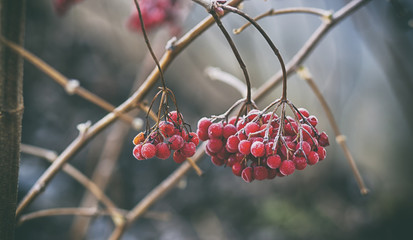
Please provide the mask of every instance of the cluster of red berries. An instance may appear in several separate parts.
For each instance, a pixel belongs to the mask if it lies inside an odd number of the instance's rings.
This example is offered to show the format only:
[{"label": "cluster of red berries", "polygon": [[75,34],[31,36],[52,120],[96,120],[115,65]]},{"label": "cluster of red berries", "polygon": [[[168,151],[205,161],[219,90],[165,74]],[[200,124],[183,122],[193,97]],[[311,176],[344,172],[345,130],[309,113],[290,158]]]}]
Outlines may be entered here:
[{"label": "cluster of red berries", "polygon": [[[154,28],[159,26],[164,23],[169,21],[173,16],[172,12],[174,1],[170,0],[139,0],[139,4],[144,24],[146,30],[149,31]],[[130,17],[128,21],[128,25],[129,29],[136,31],[142,31],[138,11],[135,11]]]},{"label": "cluster of red berries", "polygon": [[196,133],[187,131],[183,124],[183,116],[175,111],[173,111],[168,114],[166,121],[160,121],[149,134],[148,132],[141,132],[134,138],[133,143],[136,145],[133,150],[133,154],[136,159],[141,160],[149,159],[155,157],[162,159],[166,159],[170,157],[172,151],[176,151],[173,154],[173,160],[177,163],[183,163],[188,157],[192,157],[195,153],[196,147],[199,143],[199,139]]},{"label": "cluster of red berries", "polygon": [[307,165],[313,165],[326,157],[326,151],[324,147],[329,145],[328,135],[324,132],[319,132],[316,127],[318,121],[315,116],[311,116],[307,110],[301,108],[295,113],[296,119],[289,116],[284,117],[283,129],[279,129],[281,118],[274,113],[265,113],[258,110],[251,110],[248,114],[237,119],[234,116],[227,121],[221,121],[214,123],[208,118],[199,119],[197,133],[202,142],[208,140],[205,151],[211,158],[212,163],[218,166],[224,165],[231,167],[234,175],[241,176],[247,183],[256,180],[272,179],[278,176],[285,176],[290,175],[296,170],[303,170]]}]

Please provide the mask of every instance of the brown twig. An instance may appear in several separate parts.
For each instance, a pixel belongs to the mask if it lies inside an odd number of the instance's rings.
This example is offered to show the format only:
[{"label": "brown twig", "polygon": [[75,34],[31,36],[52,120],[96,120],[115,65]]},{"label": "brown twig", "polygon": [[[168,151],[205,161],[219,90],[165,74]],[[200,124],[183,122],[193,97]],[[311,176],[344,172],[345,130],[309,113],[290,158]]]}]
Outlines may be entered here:
[{"label": "brown twig", "polygon": [[[22,212],[44,189],[65,163],[79,151],[86,143],[108,126],[115,121],[119,117],[115,113],[111,112],[89,128],[82,138],[78,137],[60,154],[56,160],[42,175],[36,182],[19,204],[17,208],[16,214],[17,218]],[[159,61],[161,68],[165,70],[176,56],[183,50],[201,34],[209,28],[214,22],[213,17],[207,17],[173,44],[173,47],[168,49]],[[159,77],[159,71],[155,68],[148,76],[145,81],[135,93],[123,103],[115,109],[115,112],[121,113],[128,111],[143,99],[156,82]],[[243,0],[234,0],[229,3],[232,5],[237,5]]]},{"label": "brown twig", "polygon": [[[327,11],[323,9],[306,7],[301,8],[297,7],[298,8],[290,8],[280,9],[276,10],[272,9],[254,18],[255,22],[265,17],[270,16],[293,13],[304,13],[311,14],[322,17],[324,19],[328,19],[331,15],[331,11]],[[252,24],[249,22],[237,29],[234,29],[234,34],[239,34],[249,26]]]},{"label": "brown twig", "polygon": [[354,159],[347,145],[346,138],[341,132],[339,128],[332,112],[326,100],[316,84],[307,68],[301,67],[297,71],[298,75],[304,80],[305,80],[312,90],[320,102],[325,112],[336,137],[336,142],[340,145],[344,152],[350,166],[360,189],[361,194],[365,195],[369,192],[365,185],[362,177],[358,169]]},{"label": "brown twig", "polygon": [[45,62],[39,58],[22,47],[0,36],[0,42],[1,42],[20,55],[25,59],[31,63],[59,84],[65,89],[67,93],[71,95],[76,94],[94,104],[109,112],[113,112],[119,116],[119,118],[128,123],[138,130],[141,128],[141,124],[136,124],[133,118],[126,114],[122,113],[116,111],[114,106],[106,101],[95,94],[87,90],[80,86],[78,80],[70,80],[62,74]]},{"label": "brown twig", "polygon": [[[314,32],[304,44],[303,46],[286,65],[286,74],[289,75],[296,71],[296,70],[304,60],[305,60],[315,47],[326,34],[332,28],[346,17],[358,9],[365,4],[371,0],[353,0],[331,15],[328,21],[324,21]],[[266,94],[270,92],[269,90],[280,84],[283,75],[281,71],[279,71],[264,83],[260,88],[255,91],[254,100],[258,101],[263,98]]]},{"label": "brown twig", "polygon": [[[105,194],[98,186],[83,174],[71,165],[67,163],[62,168],[64,172],[65,172],[70,176],[77,181],[88,190],[104,205],[105,205],[113,220],[115,225],[120,224],[125,220],[123,216],[115,205]],[[21,144],[21,152],[29,154],[43,158],[51,162],[55,161],[57,157],[56,153],[50,150],[24,144]]]}]

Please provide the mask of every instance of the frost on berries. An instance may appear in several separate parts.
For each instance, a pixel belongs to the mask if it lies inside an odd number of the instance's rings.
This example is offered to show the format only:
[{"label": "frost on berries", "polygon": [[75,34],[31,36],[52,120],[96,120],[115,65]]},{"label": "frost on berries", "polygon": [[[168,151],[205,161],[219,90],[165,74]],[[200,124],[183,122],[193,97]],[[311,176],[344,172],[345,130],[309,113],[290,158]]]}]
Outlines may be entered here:
[{"label": "frost on berries", "polygon": [[[281,177],[293,174],[295,170],[302,170],[309,166],[315,165],[326,157],[325,147],[329,145],[328,135],[324,132],[319,132],[316,126],[318,122],[317,116],[311,115],[305,108],[299,108],[294,113],[294,117],[285,116],[283,125],[280,118],[275,113],[267,113],[254,109],[237,119],[234,117],[228,120],[221,120],[214,122],[216,119],[203,118],[199,120],[197,132],[201,140],[207,141],[206,148],[206,152],[210,157],[214,165],[230,167],[234,175],[240,177],[247,182],[251,182],[255,180],[273,179],[277,176]],[[279,130],[280,126],[284,128]]]},{"label": "frost on berries", "polygon": [[194,132],[187,132],[187,129],[183,125],[183,117],[175,111],[169,113],[166,121],[160,121],[158,127],[154,127],[151,132],[141,132],[134,137],[133,142],[135,146],[133,150],[134,157],[139,160],[143,160],[156,157],[160,159],[168,159],[172,154],[174,162],[180,163],[184,162],[188,157],[192,157],[195,153],[196,147],[199,143],[198,135]]}]

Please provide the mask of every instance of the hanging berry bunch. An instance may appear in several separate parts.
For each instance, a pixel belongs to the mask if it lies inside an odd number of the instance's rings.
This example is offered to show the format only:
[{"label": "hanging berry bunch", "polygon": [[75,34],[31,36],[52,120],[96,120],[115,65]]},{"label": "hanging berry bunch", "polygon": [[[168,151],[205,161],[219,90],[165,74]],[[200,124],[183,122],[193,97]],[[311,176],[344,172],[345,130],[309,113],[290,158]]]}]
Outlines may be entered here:
[{"label": "hanging berry bunch", "polygon": [[[155,157],[155,156],[161,159],[165,159],[169,158],[173,150],[173,158],[175,162],[180,163],[184,162],[188,157],[192,157],[195,153],[196,147],[200,142],[196,133],[190,131],[190,126],[184,122],[183,115],[179,112],[175,97],[173,93],[166,85],[161,67],[153,52],[147,37],[139,3],[135,0],[135,3],[139,14],[141,27],[149,50],[159,70],[162,86],[159,91],[154,97],[148,109],[146,117],[146,130],[137,134],[133,141],[134,145],[133,154],[137,160],[142,160],[149,159]],[[160,95],[160,101],[158,110],[156,116],[152,111],[155,101]],[[169,111],[169,100],[171,100],[176,110],[174,111]],[[157,122],[150,128],[149,120],[149,115]]]},{"label": "hanging berry bunch", "polygon": [[[303,170],[308,165],[313,165],[326,157],[325,147],[329,145],[328,135],[324,132],[320,132],[316,127],[318,122],[317,118],[304,109],[297,109],[287,98],[287,76],[283,60],[278,50],[263,29],[251,18],[240,10],[215,1],[212,6],[208,9],[227,39],[244,73],[247,85],[247,97],[238,101],[224,114],[207,118],[199,119],[197,133],[200,139],[207,142],[205,151],[210,156],[213,163],[218,166],[230,166],[234,175],[241,176],[247,183],[256,180],[272,179],[278,176],[285,176],[290,175],[296,170]],[[221,9],[233,12],[247,19],[263,36],[279,60],[283,73],[283,89],[281,98],[276,100],[260,111],[251,99],[251,88],[246,68],[232,40],[219,19],[215,9]],[[240,104],[241,108],[236,117],[229,118],[229,114]],[[292,116],[286,116],[287,107],[291,110]]]}]

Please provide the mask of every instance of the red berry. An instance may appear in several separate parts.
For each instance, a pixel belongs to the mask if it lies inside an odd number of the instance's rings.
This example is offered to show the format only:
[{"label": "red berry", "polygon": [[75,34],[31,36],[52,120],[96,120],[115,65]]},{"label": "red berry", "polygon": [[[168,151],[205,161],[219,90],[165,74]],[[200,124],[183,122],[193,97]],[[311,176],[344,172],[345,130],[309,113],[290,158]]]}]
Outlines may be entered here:
[{"label": "red berry", "polygon": [[229,151],[227,152],[236,153],[238,150],[238,145],[240,141],[237,136],[233,135],[229,137],[228,138],[226,144],[226,149]]},{"label": "red berry", "polygon": [[301,114],[300,116],[300,114],[297,114],[299,119],[302,119],[301,115],[304,115],[303,116],[307,118],[309,117],[309,113],[308,110],[307,110],[304,108],[300,108],[298,109]]},{"label": "red berry", "polygon": [[173,111],[168,114],[168,121],[175,123],[173,124],[181,125],[182,123],[183,118],[182,114],[178,114],[177,111]]},{"label": "red berry", "polygon": [[201,118],[198,122],[198,126],[197,124],[198,130],[199,130],[207,132],[209,127],[212,123],[211,120],[205,117]]},{"label": "red berry", "polygon": [[[296,147],[296,155],[300,156],[304,156],[305,153],[306,157],[311,151],[311,146],[308,142],[304,141],[302,142],[297,144]],[[301,151],[300,149],[301,146]]]},{"label": "red berry", "polygon": [[169,148],[167,143],[158,143],[156,146],[156,157],[160,158],[161,159],[168,159],[171,154],[171,152]]},{"label": "red berry", "polygon": [[185,142],[184,146],[180,149],[181,152],[183,156],[187,157],[191,157],[195,154],[196,150],[196,145],[192,142]]},{"label": "red berry", "polygon": [[303,157],[295,156],[293,159],[294,165],[295,163],[295,168],[298,170],[302,170],[306,168],[307,164],[307,160]]},{"label": "red berry", "polygon": [[175,131],[175,128],[173,124],[169,122],[161,121],[159,124],[159,128],[161,132],[164,136],[169,137],[173,135]]},{"label": "red berry", "polygon": [[289,136],[295,135],[296,135],[296,134],[298,130],[298,126],[296,122],[295,121],[292,121],[285,123],[284,128],[286,136],[287,135],[291,135]]},{"label": "red berry", "polygon": [[254,133],[258,131],[259,131],[260,127],[257,123],[253,122],[249,122],[249,123],[245,125],[244,130],[246,135],[249,136],[250,136],[250,134]]},{"label": "red berry", "polygon": [[208,134],[209,138],[218,138],[222,137],[223,133],[223,128],[222,123],[214,123],[210,125],[208,129]]},{"label": "red berry", "polygon": [[251,167],[245,167],[247,168],[243,169],[241,175],[244,180],[244,181],[248,182],[252,182],[254,180],[253,177],[253,168]]},{"label": "red berry", "polygon": [[214,138],[209,140],[206,146],[212,153],[217,153],[223,148],[223,144],[222,140],[217,138]]},{"label": "red berry", "polygon": [[302,126],[302,132],[304,141],[305,140],[311,139],[312,136],[314,136],[314,133],[312,129],[309,125],[305,124],[300,125]]},{"label": "red berry", "polygon": [[222,166],[225,162],[224,160],[216,156],[211,156],[211,161],[214,165],[218,166]]},{"label": "red berry", "polygon": [[228,124],[233,125],[235,125],[236,119],[236,117],[234,116],[232,117],[228,120]]},{"label": "red berry", "polygon": [[[289,149],[288,150],[288,158],[291,158],[293,156],[293,152],[296,147],[296,144],[293,142],[286,142]],[[283,144],[281,147],[281,152],[286,159],[287,157],[287,149],[285,145]]]},{"label": "red berry", "polygon": [[312,151],[311,151],[307,157],[308,163],[308,164],[312,165],[316,164],[319,160],[319,156],[316,152]]},{"label": "red berry", "polygon": [[170,145],[170,148],[173,150],[177,150],[181,149],[184,145],[184,143],[185,143],[183,138],[179,135],[173,135],[168,141]]},{"label": "red berry", "polygon": [[267,168],[263,166],[257,166],[253,168],[254,172],[254,176],[253,178],[257,180],[262,180],[267,179],[268,173]]},{"label": "red berry", "polygon": [[319,156],[319,160],[324,160],[326,156],[326,151],[324,147],[318,147],[317,153]]},{"label": "red berry", "polygon": [[233,174],[237,176],[241,176],[241,173],[243,169],[243,167],[240,162],[237,162],[232,165],[232,170]]},{"label": "red berry", "polygon": [[197,146],[199,145],[199,139],[198,135],[194,132],[190,132],[186,140],[192,142]]},{"label": "red berry", "polygon": [[139,160],[144,160],[146,159],[142,156],[141,152],[142,144],[139,144],[135,146],[133,150],[133,154],[136,159]]},{"label": "red berry", "polygon": [[318,120],[316,116],[312,115],[307,118],[307,119],[310,124],[314,127],[318,124]]},{"label": "red berry", "polygon": [[176,163],[180,163],[179,164],[185,161],[186,159],[187,158],[183,155],[182,154],[180,151],[175,151],[173,155],[173,159]]},{"label": "red berry", "polygon": [[263,143],[259,141],[255,141],[251,146],[251,148],[250,150],[252,155],[256,157],[261,157],[265,155],[265,148],[264,143]]},{"label": "red berry", "polygon": [[239,152],[245,155],[251,154],[250,153],[251,142],[247,140],[243,140],[239,142],[238,148]]},{"label": "red berry", "polygon": [[197,132],[197,134],[200,140],[205,141],[209,139],[208,132],[209,131],[204,131],[200,129],[198,129]]},{"label": "red berry", "polygon": [[228,124],[224,126],[223,131],[223,137],[226,139],[230,136],[235,134],[237,131],[236,127],[235,126],[231,124]]},{"label": "red berry", "polygon": [[275,169],[280,167],[281,163],[281,157],[277,154],[275,155],[269,156],[267,159],[267,163],[268,167],[272,168],[270,169]]},{"label": "red berry", "polygon": [[329,142],[328,135],[324,132],[322,132],[319,137],[318,141],[320,145],[320,146],[324,147],[329,146]]},{"label": "red berry", "polygon": [[282,162],[280,167],[279,170],[281,174],[286,175],[284,176],[291,175],[295,170],[295,165],[293,161],[289,160],[286,160]]},{"label": "red berry", "polygon": [[146,143],[142,146],[141,151],[142,156],[146,159],[149,159],[155,156],[156,154],[156,147],[151,143]]}]

